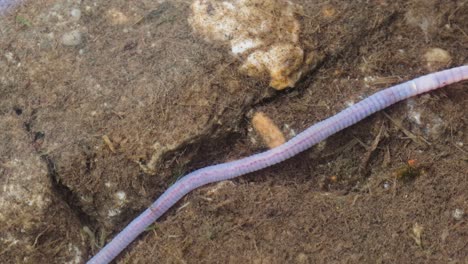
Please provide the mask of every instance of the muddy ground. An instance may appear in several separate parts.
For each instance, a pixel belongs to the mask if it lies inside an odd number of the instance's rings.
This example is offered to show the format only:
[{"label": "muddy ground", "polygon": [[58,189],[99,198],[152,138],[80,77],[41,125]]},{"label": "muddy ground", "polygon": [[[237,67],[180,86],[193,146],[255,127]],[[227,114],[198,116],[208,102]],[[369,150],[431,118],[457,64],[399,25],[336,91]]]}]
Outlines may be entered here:
[{"label": "muddy ground", "polygon": [[[468,63],[468,1],[443,1],[429,0],[393,1],[295,0],[304,8],[300,16],[302,46],[313,58],[309,69],[294,88],[278,91],[268,87],[268,80],[249,77],[238,71],[240,59],[232,55],[224,44],[207,41],[192,30],[187,22],[191,1],[90,1],[41,0],[25,2],[0,20],[0,263],[83,263],[182,175],[201,167],[232,160],[265,150],[250,121],[253,113],[261,111],[271,118],[289,138],[313,124],[383,88],[437,70]],[[281,164],[228,182],[206,186],[189,194],[117,258],[119,263],[468,263],[468,132],[467,127],[468,83],[464,82],[399,103],[331,137],[317,146]]]}]

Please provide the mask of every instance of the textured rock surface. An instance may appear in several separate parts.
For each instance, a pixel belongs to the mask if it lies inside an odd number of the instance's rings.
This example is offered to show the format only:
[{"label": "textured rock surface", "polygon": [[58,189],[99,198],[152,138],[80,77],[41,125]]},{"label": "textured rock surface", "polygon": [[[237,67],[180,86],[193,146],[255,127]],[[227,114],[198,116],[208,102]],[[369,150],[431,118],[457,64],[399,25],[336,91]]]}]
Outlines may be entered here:
[{"label": "textured rock surface", "polygon": [[80,233],[81,225],[76,215],[55,191],[48,172],[46,163],[36,152],[31,142],[31,136],[26,132],[23,122],[12,110],[8,112],[0,114],[0,126],[3,130],[0,134],[0,249],[0,260],[5,263],[45,263],[53,259],[58,263],[82,263],[86,257],[88,249]]},{"label": "textured rock surface", "polygon": [[312,61],[304,51],[300,41],[301,27],[299,19],[303,11],[301,6],[290,1],[276,0],[243,0],[237,1],[195,0],[191,6],[192,11],[188,21],[197,33],[210,42],[218,41],[229,46],[233,56],[240,56],[245,60],[240,68],[242,72],[253,77],[266,77],[270,79],[270,86],[279,90],[289,87],[293,87],[299,79],[307,70],[308,66]]}]

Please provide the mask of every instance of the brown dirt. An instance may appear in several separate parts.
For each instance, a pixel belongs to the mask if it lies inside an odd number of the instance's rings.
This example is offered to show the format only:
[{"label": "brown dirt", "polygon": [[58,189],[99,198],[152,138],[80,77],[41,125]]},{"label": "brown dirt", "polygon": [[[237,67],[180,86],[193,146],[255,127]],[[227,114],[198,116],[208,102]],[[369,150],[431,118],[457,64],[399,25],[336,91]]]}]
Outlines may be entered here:
[{"label": "brown dirt", "polygon": [[[319,1],[295,0],[304,7],[302,39],[308,50],[316,53],[314,67],[295,88],[279,92],[267,87],[268,82],[245,77],[236,71],[240,62],[228,54],[226,47],[205,41],[193,33],[187,22],[190,1],[82,1],[29,1],[0,21],[0,115],[25,135],[16,137],[1,137],[0,184],[12,173],[3,168],[20,150],[40,159],[48,170],[46,187],[51,189],[51,210],[57,210],[57,216],[43,218],[44,226],[33,229],[31,234],[21,234],[17,227],[0,230],[0,236],[17,233],[31,238],[40,237],[28,251],[16,246],[0,252],[0,262],[63,263],[65,258],[56,254],[72,241],[81,245],[81,263],[95,253],[102,244],[135,217],[180,176],[197,168],[246,156],[264,150],[250,129],[249,118],[255,110],[264,112],[289,135],[292,129],[298,132],[374,92],[396,83],[442,68],[468,63],[468,2],[435,0],[389,1]],[[331,137],[318,146],[274,167],[233,180],[231,184],[206,186],[189,194],[117,259],[119,263],[398,263],[468,263],[468,134],[467,125],[468,86],[465,82],[397,104]],[[428,49],[437,47],[448,51],[452,58],[448,65],[428,66],[423,55]],[[61,35],[76,29],[83,31],[84,41],[75,47],[61,45]],[[69,15],[71,8],[79,8],[82,12],[80,20],[73,21]],[[12,139],[18,141],[22,149],[13,151],[6,147]],[[452,217],[456,209],[466,212],[460,221]],[[16,215],[20,222],[35,212]],[[128,20],[116,20],[116,11],[121,12]],[[122,191],[126,198],[122,201],[115,198]],[[0,239],[1,249],[11,245]],[[416,165],[407,165],[408,160],[417,160]],[[13,129],[5,125],[1,133]]]}]

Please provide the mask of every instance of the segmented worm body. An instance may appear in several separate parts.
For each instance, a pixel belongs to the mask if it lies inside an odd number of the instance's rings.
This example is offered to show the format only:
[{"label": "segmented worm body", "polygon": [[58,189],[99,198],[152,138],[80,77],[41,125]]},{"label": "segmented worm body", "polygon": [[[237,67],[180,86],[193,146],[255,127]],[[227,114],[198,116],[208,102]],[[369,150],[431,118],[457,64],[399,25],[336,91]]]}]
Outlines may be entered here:
[{"label": "segmented worm body", "polygon": [[259,170],[283,161],[307,149],[339,131],[356,123],[374,113],[404,99],[464,80],[468,80],[468,65],[450,69],[426,75],[404,83],[383,90],[349,107],[337,114],[310,127],[287,142],[273,149],[238,160],[203,168],[186,175],[165,191],[153,204],[134,220],[95,256],[87,263],[108,263],[129,245],[133,240],[184,196],[191,191],[201,186],[211,183],[226,180]]},{"label": "segmented worm body", "polygon": [[0,15],[4,15],[5,14],[16,6],[19,5],[22,0],[0,0]]}]

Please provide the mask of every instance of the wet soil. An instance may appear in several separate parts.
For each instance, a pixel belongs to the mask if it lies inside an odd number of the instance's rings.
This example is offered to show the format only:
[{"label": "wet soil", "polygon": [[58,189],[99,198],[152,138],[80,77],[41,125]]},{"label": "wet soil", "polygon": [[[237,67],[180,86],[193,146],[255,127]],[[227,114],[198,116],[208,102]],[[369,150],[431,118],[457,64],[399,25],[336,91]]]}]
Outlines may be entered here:
[{"label": "wet soil", "polygon": [[[224,45],[208,42],[193,32],[187,22],[191,1],[44,1],[26,2],[0,20],[0,132],[0,185],[7,187],[13,178],[21,186],[34,185],[49,198],[44,206],[31,209],[16,196],[3,204],[27,209],[10,210],[1,217],[0,259],[2,263],[83,263],[182,175],[201,167],[232,160],[265,150],[249,123],[253,112],[262,111],[278,125],[288,137],[381,89],[436,70],[468,63],[468,1],[340,1],[294,1],[303,6],[301,38],[308,52],[315,54],[313,66],[294,88],[278,91],[268,87],[268,81],[246,77],[237,70],[241,62],[230,54]],[[468,263],[468,132],[467,127],[468,83],[464,82],[396,104],[333,136],[317,146],[281,164],[225,183],[205,186],[189,194],[152,226],[117,259],[119,263]],[[450,56],[449,60],[429,62],[425,54],[433,48],[444,49]],[[64,45],[62,36],[74,30],[81,32],[83,39],[76,45]],[[74,8],[82,11],[79,18],[69,15]],[[22,228],[31,219],[41,223]],[[23,178],[35,172],[34,180]],[[11,162],[16,159],[22,160],[21,166]],[[6,187],[0,195],[7,197]]]}]

